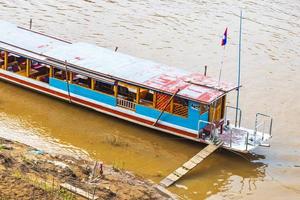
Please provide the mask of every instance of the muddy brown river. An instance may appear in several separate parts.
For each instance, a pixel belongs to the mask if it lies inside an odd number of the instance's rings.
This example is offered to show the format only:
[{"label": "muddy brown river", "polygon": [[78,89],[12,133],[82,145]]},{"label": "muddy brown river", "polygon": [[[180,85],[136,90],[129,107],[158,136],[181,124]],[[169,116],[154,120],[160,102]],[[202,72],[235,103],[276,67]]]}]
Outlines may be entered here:
[{"label": "muddy brown river", "polygon": [[[250,161],[230,152],[220,151],[209,158],[170,189],[185,199],[265,199],[271,197],[275,199],[300,199],[300,134],[299,127],[300,103],[300,2],[295,0],[236,1],[166,0],[78,0],[74,1],[62,0],[0,0],[0,19],[9,21],[28,28],[30,18],[33,18],[33,29],[74,42],[81,41],[93,43],[113,50],[117,45],[121,52],[152,60],[196,72],[203,71],[204,65],[208,65],[208,74],[217,78],[223,53],[220,43],[223,32],[228,27],[228,44],[225,51],[222,79],[236,83],[236,75],[238,46],[239,12],[242,7],[244,14],[243,26],[241,107],[243,111],[242,125],[250,128],[254,127],[255,112],[268,113],[274,117],[273,137],[270,148],[260,147],[253,152],[258,155]],[[0,136],[8,137],[12,139],[46,147],[54,143],[60,143],[73,152],[83,151],[88,153],[94,158],[134,172],[139,175],[157,182],[204,147],[192,142],[142,127],[43,95],[0,81]],[[235,105],[235,93],[229,97],[229,105]]]}]

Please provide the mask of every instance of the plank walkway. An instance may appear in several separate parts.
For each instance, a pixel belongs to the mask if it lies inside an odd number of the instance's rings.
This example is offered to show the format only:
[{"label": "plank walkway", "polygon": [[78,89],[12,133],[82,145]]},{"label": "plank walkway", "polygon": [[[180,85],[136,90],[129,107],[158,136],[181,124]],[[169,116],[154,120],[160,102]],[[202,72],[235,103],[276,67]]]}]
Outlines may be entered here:
[{"label": "plank walkway", "polygon": [[210,155],[221,146],[222,146],[223,142],[219,142],[218,144],[210,144],[203,149],[189,160],[190,161],[185,162],[182,166],[177,169],[170,174],[160,182],[160,185],[164,187],[168,187],[173,184],[186,174],[195,167],[202,161]]}]

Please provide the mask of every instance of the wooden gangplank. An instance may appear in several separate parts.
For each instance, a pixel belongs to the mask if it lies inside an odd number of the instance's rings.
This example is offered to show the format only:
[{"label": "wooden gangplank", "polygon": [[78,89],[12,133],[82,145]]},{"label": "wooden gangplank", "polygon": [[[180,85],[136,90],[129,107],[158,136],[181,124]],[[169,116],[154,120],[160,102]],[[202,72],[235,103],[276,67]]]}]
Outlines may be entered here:
[{"label": "wooden gangplank", "polygon": [[219,143],[215,144],[210,144],[203,149],[189,160],[190,161],[185,162],[182,166],[177,169],[170,174],[164,179],[160,182],[160,185],[164,187],[168,187],[173,184],[186,174],[195,167],[202,161],[210,155],[221,146],[222,146],[223,142],[220,141]]}]

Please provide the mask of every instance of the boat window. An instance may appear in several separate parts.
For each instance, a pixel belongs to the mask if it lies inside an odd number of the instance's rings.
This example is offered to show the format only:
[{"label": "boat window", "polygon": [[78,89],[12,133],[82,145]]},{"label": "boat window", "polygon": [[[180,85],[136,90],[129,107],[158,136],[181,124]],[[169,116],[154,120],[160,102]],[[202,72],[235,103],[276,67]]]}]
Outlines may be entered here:
[{"label": "boat window", "polygon": [[141,88],[140,91],[140,104],[152,107],[153,105],[153,95],[155,93],[151,90]]},{"label": "boat window", "polygon": [[99,91],[106,94],[113,95],[114,95],[114,82],[106,81],[104,81],[96,80],[95,84],[95,88],[93,88],[97,91]]},{"label": "boat window", "polygon": [[54,78],[62,80],[66,80],[66,71],[58,68],[55,68],[54,66],[53,71],[54,69],[53,74]]},{"label": "boat window", "polygon": [[208,111],[209,107],[209,106],[202,104],[200,104],[200,113],[201,115]]},{"label": "boat window", "polygon": [[188,115],[188,101],[185,99],[178,97],[174,97],[173,104],[173,114],[179,115],[180,116],[187,117]]},{"label": "boat window", "polygon": [[0,64],[1,68],[4,68],[4,59],[5,55],[4,57],[5,53],[6,52],[2,51],[0,53]]},{"label": "boat window", "polygon": [[[20,75],[24,75],[25,77],[26,63],[26,58],[23,57],[15,54],[9,53],[8,52],[7,63],[7,70],[15,73],[19,73]],[[4,61],[5,57],[5,55],[3,58]],[[22,73],[23,72],[25,73]]]},{"label": "boat window", "polygon": [[29,77],[37,80],[40,81],[49,83],[49,78],[50,66],[47,65],[39,62],[37,61],[32,60],[30,66],[29,73]]},{"label": "boat window", "polygon": [[72,72],[72,83],[75,84],[79,85],[83,87],[91,88],[91,78],[88,77],[77,73]]},{"label": "boat window", "polygon": [[21,56],[11,53],[9,53],[8,56],[8,63],[10,63],[20,61],[21,57]]},{"label": "boat window", "polygon": [[[24,57],[17,54],[9,53],[7,53],[7,64],[4,68],[5,68],[9,71],[20,75],[23,76],[35,79],[39,81],[45,82],[49,83],[49,66],[45,64],[38,62],[39,61],[30,60]],[[3,67],[5,58],[5,53],[3,50],[1,53],[0,63]]]},{"label": "boat window", "polygon": [[132,85],[120,82],[118,84],[118,98],[120,98],[124,99],[128,101],[136,102],[137,87],[133,86]]}]

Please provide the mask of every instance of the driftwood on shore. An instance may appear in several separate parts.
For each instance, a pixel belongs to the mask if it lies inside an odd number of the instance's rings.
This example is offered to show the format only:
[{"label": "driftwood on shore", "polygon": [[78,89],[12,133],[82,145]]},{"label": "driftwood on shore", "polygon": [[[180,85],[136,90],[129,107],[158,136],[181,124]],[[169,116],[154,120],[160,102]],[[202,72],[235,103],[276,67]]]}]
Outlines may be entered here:
[{"label": "driftwood on shore", "polygon": [[71,192],[75,194],[83,197],[90,200],[97,200],[99,197],[92,193],[85,191],[80,188],[79,188],[67,183],[63,183],[59,185],[61,186],[59,187],[66,189]]}]

